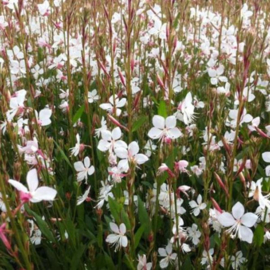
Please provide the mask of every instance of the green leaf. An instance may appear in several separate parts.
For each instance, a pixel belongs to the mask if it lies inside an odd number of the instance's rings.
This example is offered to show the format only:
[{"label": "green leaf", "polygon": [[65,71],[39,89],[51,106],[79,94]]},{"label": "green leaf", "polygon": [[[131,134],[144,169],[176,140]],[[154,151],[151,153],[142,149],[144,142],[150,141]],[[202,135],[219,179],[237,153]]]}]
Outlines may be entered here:
[{"label": "green leaf", "polygon": [[148,117],[146,116],[142,116],[138,118],[138,121],[137,119],[133,125],[132,130],[132,132],[133,132],[137,131],[148,119]]},{"label": "green leaf", "polygon": [[49,241],[54,242],[55,242],[55,239],[52,233],[47,224],[41,217],[31,210],[30,209],[28,205],[25,205],[25,209],[28,214],[33,216],[34,217],[37,224],[37,225],[42,233]]},{"label": "green leaf", "polygon": [[57,148],[61,154],[63,158],[72,169],[73,169],[73,167],[70,162],[68,158],[64,152],[61,148],[54,139],[54,142],[57,147]]},{"label": "green leaf", "polygon": [[110,210],[112,215],[117,223],[120,223],[120,214],[122,206],[109,196],[108,199]]},{"label": "green leaf", "polygon": [[84,105],[80,107],[73,117],[72,122],[74,125],[82,115],[84,111],[85,107]]},{"label": "green leaf", "polygon": [[127,254],[125,254],[124,261],[125,264],[127,265],[128,269],[135,270],[135,268],[133,264],[131,259],[129,258]]},{"label": "green leaf", "polygon": [[140,240],[145,230],[145,224],[141,226],[137,231],[135,235],[135,242],[134,246],[135,244],[135,249],[138,247]]},{"label": "green leaf", "polygon": [[121,214],[122,219],[124,223],[125,224],[127,229],[130,230],[131,228],[130,220],[126,212],[125,213],[125,209],[122,209]]},{"label": "green leaf", "polygon": [[258,224],[255,230],[254,235],[254,240],[253,240],[255,245],[259,247],[262,245],[264,238],[264,226],[263,226],[260,224]]},{"label": "green leaf", "polygon": [[76,250],[72,258],[71,266],[70,268],[71,270],[80,269],[80,265],[79,265],[82,260],[81,261],[81,257],[82,257],[85,250],[86,246],[81,244]]},{"label": "green leaf", "polygon": [[138,195],[138,210],[139,220],[142,226],[145,225],[145,232],[147,235],[149,234],[151,229],[150,220],[148,214],[144,205],[142,201]]},{"label": "green leaf", "polygon": [[161,100],[159,104],[158,111],[158,115],[159,115],[165,118],[167,117],[167,111],[166,104],[164,100]]}]

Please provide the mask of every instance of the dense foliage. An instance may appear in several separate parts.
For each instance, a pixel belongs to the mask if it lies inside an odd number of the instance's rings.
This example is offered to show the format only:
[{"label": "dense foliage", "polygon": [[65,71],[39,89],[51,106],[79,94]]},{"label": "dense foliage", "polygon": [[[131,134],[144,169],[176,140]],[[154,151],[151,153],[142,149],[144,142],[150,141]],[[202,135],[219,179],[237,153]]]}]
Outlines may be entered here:
[{"label": "dense foliage", "polygon": [[53,0],[48,1],[12,0],[1,0],[0,11],[0,269],[201,269],[269,269],[270,239],[270,91],[269,87],[270,65],[270,11],[267,1],[239,1],[137,0]]}]

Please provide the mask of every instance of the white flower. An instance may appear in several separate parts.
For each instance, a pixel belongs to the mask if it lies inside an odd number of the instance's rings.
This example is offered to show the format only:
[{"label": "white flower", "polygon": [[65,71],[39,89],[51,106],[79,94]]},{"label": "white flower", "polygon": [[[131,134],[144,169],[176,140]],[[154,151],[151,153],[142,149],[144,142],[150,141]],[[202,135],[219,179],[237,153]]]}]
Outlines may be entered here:
[{"label": "white flower", "polygon": [[80,205],[81,204],[87,199],[90,192],[90,190],[91,186],[90,185],[86,191],[85,191],[83,195],[77,198],[77,205]]},{"label": "white flower", "polygon": [[28,220],[28,223],[29,221],[31,227],[30,228],[30,240],[32,244],[39,245],[41,242],[41,236],[42,234],[38,227],[36,226],[33,220]]},{"label": "white flower", "polygon": [[43,186],[38,188],[39,181],[38,178],[36,169],[31,169],[27,174],[27,181],[28,189],[18,181],[10,179],[8,182],[13,186],[19,191],[21,192],[21,198],[23,202],[27,202],[29,201],[33,203],[35,203],[39,202],[43,200],[48,201],[53,201],[57,193],[58,192],[54,189],[49,187]]},{"label": "white flower", "polygon": [[177,255],[176,253],[172,253],[172,244],[169,242],[165,249],[163,248],[159,248],[158,251],[159,255],[163,257],[165,257],[159,262],[160,266],[162,269],[168,267],[169,263],[174,263],[177,257]]},{"label": "white flower", "polygon": [[212,257],[214,253],[214,249],[213,248],[209,249],[209,251],[205,250],[204,250],[202,255],[201,264],[204,265],[206,264],[207,265],[207,269],[210,269],[210,265],[211,265],[213,261],[213,257]]},{"label": "white flower", "polygon": [[88,101],[89,103],[93,103],[98,100],[99,100],[100,96],[98,94],[97,96],[97,91],[96,89],[92,90],[94,91],[88,92]]},{"label": "white flower", "polygon": [[1,192],[0,193],[0,209],[2,212],[6,212],[7,211],[6,206],[3,200],[3,196]]},{"label": "white flower", "polygon": [[259,179],[256,183],[253,181],[252,180],[251,185],[249,191],[249,197],[253,197],[254,199],[254,200],[258,201],[261,208],[264,209],[265,209],[266,206],[269,210],[270,208],[270,202],[268,199],[270,195],[270,194],[269,194],[265,196],[262,193],[262,184],[263,178]]},{"label": "white flower", "polygon": [[76,156],[78,155],[81,149],[80,139],[80,135],[78,134],[77,133],[76,138],[77,142],[75,146],[76,147],[70,148],[71,154],[71,155]]},{"label": "white flower", "polygon": [[223,82],[227,82],[229,80],[224,76],[220,76],[222,75],[224,71],[224,66],[222,65],[220,65],[216,68],[208,68],[207,71],[208,69],[208,74],[211,78],[211,84],[216,85],[217,85],[219,81]]},{"label": "white flower", "polygon": [[[270,163],[270,152],[264,152],[262,155],[263,160],[268,163]],[[269,165],[265,168],[266,176],[270,176],[270,165]]]},{"label": "white flower", "polygon": [[115,151],[116,156],[122,159],[119,163],[118,166],[118,167],[124,169],[122,170],[127,171],[129,168],[129,162],[131,162],[135,164],[135,165],[139,164],[139,165],[143,164],[148,161],[148,157],[147,156],[143,154],[139,154],[139,147],[138,143],[134,141],[129,144],[127,148],[121,147],[116,148]]},{"label": "white flower", "polygon": [[192,94],[189,92],[186,96],[184,100],[180,103],[179,104],[177,108],[177,112],[175,113],[175,117],[179,120],[183,122],[187,125],[191,124],[194,120],[195,119],[194,112],[195,107],[192,103]]},{"label": "white flower", "polygon": [[198,226],[196,224],[192,224],[192,227],[188,227],[187,230],[188,233],[190,238],[192,238],[192,241],[194,245],[197,245],[199,243],[199,239],[201,235],[201,233],[198,229]]},{"label": "white flower", "polygon": [[243,255],[242,251],[237,251],[234,257],[234,254],[231,258],[231,265],[233,269],[238,269],[242,264],[246,262],[246,258],[243,257]]},{"label": "white flower", "polygon": [[126,236],[125,235],[126,231],[126,227],[124,223],[120,224],[119,228],[115,223],[110,222],[110,226],[111,230],[116,234],[111,234],[107,236],[106,241],[107,242],[113,245],[115,245],[115,251],[122,247],[127,247],[128,243],[128,240]]},{"label": "white flower", "polygon": [[100,136],[102,132],[102,131],[107,130],[107,127],[105,118],[102,116],[101,123],[101,127],[97,129],[95,129],[95,134],[99,139],[100,137]]},{"label": "white flower", "polygon": [[100,151],[105,152],[109,150],[112,151],[116,149],[118,147],[125,147],[127,146],[125,142],[121,140],[119,140],[122,135],[121,129],[118,126],[111,131],[107,130],[101,130],[101,135],[102,139],[99,141],[98,148]]},{"label": "white flower", "polygon": [[249,243],[252,243],[253,237],[253,233],[251,229],[248,228],[252,227],[255,224],[258,218],[258,216],[252,213],[248,213],[244,214],[245,209],[243,205],[239,202],[238,202],[233,206],[232,210],[232,214],[228,213],[229,212],[224,212],[217,217],[220,223],[225,227],[230,227],[226,232],[230,234],[231,238],[235,238],[237,234],[239,238],[239,239],[243,241],[245,241]]},{"label": "white flower", "polygon": [[45,126],[51,124],[51,122],[50,118],[52,114],[52,110],[48,108],[46,108],[42,109],[39,113],[36,111],[35,112],[36,120],[37,118],[37,123],[41,126]]},{"label": "white flower", "polygon": [[170,116],[166,118],[166,121],[162,116],[156,115],[155,115],[152,120],[154,127],[149,130],[148,135],[151,139],[159,139],[164,140],[165,138],[176,139],[181,136],[181,133],[179,129],[177,128],[176,127],[176,120],[175,116]]},{"label": "white flower", "polygon": [[80,182],[83,180],[87,181],[88,176],[92,175],[95,171],[95,169],[93,165],[91,167],[91,163],[89,157],[85,157],[84,160],[84,162],[80,161],[74,163],[74,167],[77,172],[78,172],[77,177],[77,181]]},{"label": "white flower", "polygon": [[152,268],[152,264],[151,262],[147,263],[147,259],[145,254],[141,255],[142,256],[138,255],[138,261],[137,270],[151,270]]},{"label": "white flower", "polygon": [[47,14],[48,14],[50,6],[48,1],[46,0],[41,4],[36,5],[38,6],[38,8],[40,15],[45,16]]},{"label": "white flower", "polygon": [[115,95],[116,96],[111,96],[109,99],[109,103],[104,103],[100,104],[100,108],[101,108],[107,111],[111,114],[113,114],[115,112],[117,116],[120,116],[121,112],[121,109],[118,109],[124,106],[125,106],[126,102],[126,98],[122,98],[121,100]]},{"label": "white flower", "polygon": [[189,202],[190,207],[193,208],[193,212],[194,216],[198,216],[200,213],[200,211],[206,208],[206,204],[204,203],[202,203],[202,196],[199,194],[197,198],[197,203],[193,200]]}]

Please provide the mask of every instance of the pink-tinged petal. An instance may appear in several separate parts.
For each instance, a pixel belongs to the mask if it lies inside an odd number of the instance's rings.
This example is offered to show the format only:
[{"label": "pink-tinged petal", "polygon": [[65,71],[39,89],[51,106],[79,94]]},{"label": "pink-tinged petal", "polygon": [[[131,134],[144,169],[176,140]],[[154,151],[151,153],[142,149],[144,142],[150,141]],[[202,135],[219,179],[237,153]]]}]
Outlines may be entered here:
[{"label": "pink-tinged petal", "polygon": [[121,147],[117,147],[115,150],[115,152],[116,156],[122,159],[128,158],[128,150],[124,148]]},{"label": "pink-tinged petal", "polygon": [[218,216],[217,218],[221,225],[223,225],[225,227],[229,227],[233,226],[236,222],[236,221],[230,213],[225,212],[219,215]]},{"label": "pink-tinged petal", "polygon": [[179,129],[177,128],[173,128],[169,130],[168,130],[167,134],[169,138],[170,137],[172,139],[176,139],[180,137],[181,135],[181,133]]},{"label": "pink-tinged petal", "polygon": [[15,180],[10,179],[9,181],[8,179],[8,183],[15,187],[18,191],[21,191],[25,193],[28,193],[28,189],[23,185],[19,182]]},{"label": "pink-tinged petal", "polygon": [[137,154],[139,151],[139,146],[137,142],[131,142],[128,147],[129,153],[130,154],[133,156]]},{"label": "pink-tinged petal", "polygon": [[232,211],[232,213],[235,219],[240,219],[244,214],[244,210],[245,212],[244,206],[239,202],[238,202],[233,206]]},{"label": "pink-tinged petal", "polygon": [[121,100],[117,102],[116,106],[117,108],[121,108],[121,107],[125,106],[126,102],[126,98],[122,98]]},{"label": "pink-tinged petal", "polygon": [[122,134],[121,129],[118,127],[117,127],[113,129],[112,132],[112,138],[115,140],[121,139],[120,138]]},{"label": "pink-tinged petal", "polygon": [[82,162],[80,161],[74,163],[74,167],[77,172],[81,172],[81,171],[85,170],[85,168]]},{"label": "pink-tinged petal", "polygon": [[104,152],[108,151],[109,147],[110,149],[111,143],[110,143],[107,141],[102,139],[99,141],[98,148],[99,150],[103,152]]},{"label": "pink-tinged petal", "polygon": [[121,236],[120,239],[120,245],[123,247],[127,247],[128,243],[128,240],[126,236]]},{"label": "pink-tinged petal", "polygon": [[110,227],[113,232],[117,234],[119,234],[120,233],[119,228],[117,225],[117,224],[110,222]]},{"label": "pink-tinged petal", "polygon": [[162,116],[156,115],[155,115],[152,120],[153,126],[156,128],[163,130],[165,127],[165,120]]},{"label": "pink-tinged petal", "polygon": [[148,161],[149,159],[146,155],[142,154],[137,154],[135,157],[137,164],[139,164],[139,165],[144,163]]},{"label": "pink-tinged petal", "polygon": [[171,129],[176,127],[176,117],[174,116],[170,116],[166,118],[166,128]]},{"label": "pink-tinged petal", "polygon": [[85,157],[84,160],[84,164],[85,168],[89,168],[91,164],[90,161],[89,157]]},{"label": "pink-tinged petal", "polygon": [[252,213],[247,213],[243,215],[241,219],[241,223],[247,227],[251,227],[255,225],[256,221],[258,220],[258,216]]},{"label": "pink-tinged petal", "polygon": [[30,170],[27,174],[27,184],[30,192],[32,192],[36,190],[38,186],[39,180],[38,181],[37,170],[35,169]]},{"label": "pink-tinged petal", "polygon": [[163,257],[166,257],[167,255],[166,250],[163,248],[159,248],[158,251],[159,255]]},{"label": "pink-tinged petal", "polygon": [[155,127],[153,127],[153,129],[152,127],[148,133],[148,136],[152,139],[159,139],[161,136],[163,131]]},{"label": "pink-tinged petal", "polygon": [[268,163],[270,163],[270,152],[264,152],[262,155],[263,160]]},{"label": "pink-tinged petal", "polygon": [[240,238],[243,241],[245,241],[251,244],[253,239],[253,234],[252,230],[244,226],[240,226],[238,233],[239,240]]},{"label": "pink-tinged petal", "polygon": [[33,198],[29,200],[32,202],[38,202],[44,200],[48,201],[52,201],[54,200],[57,193],[58,192],[54,189],[49,187],[42,186],[44,187],[39,187],[36,191],[31,193],[32,197]]},{"label": "pink-tinged petal", "polygon": [[[176,253],[172,253],[174,254],[171,254],[170,258],[171,260],[175,260],[177,258],[177,254]],[[185,245],[187,244],[182,244]]]},{"label": "pink-tinged petal", "polygon": [[91,166],[88,170],[88,175],[92,175],[95,171],[95,170],[94,166]]},{"label": "pink-tinged petal", "polygon": [[122,223],[121,225],[120,223],[119,230],[120,234],[124,235],[126,232],[126,227],[124,223]]},{"label": "pink-tinged petal", "polygon": [[102,130],[101,132],[101,136],[103,140],[107,141],[111,141],[112,137],[112,133],[108,130]]}]

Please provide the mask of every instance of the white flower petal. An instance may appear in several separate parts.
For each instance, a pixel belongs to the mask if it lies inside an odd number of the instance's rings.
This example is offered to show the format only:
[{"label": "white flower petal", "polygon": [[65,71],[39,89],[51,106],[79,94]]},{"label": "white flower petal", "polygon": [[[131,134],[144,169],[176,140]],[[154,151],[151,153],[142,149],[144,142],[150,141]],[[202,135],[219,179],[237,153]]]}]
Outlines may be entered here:
[{"label": "white flower petal", "polygon": [[119,234],[119,232],[120,232],[118,227],[117,224],[116,224],[112,222],[110,222],[110,227],[113,232]]},{"label": "white flower petal", "polygon": [[243,215],[245,210],[243,205],[239,202],[238,202],[233,206],[232,211],[232,213],[235,219],[240,219]]},{"label": "white flower petal", "polygon": [[118,127],[117,127],[113,129],[112,132],[112,138],[115,140],[121,139],[120,138],[122,134],[121,129]]},{"label": "white flower petal", "polygon": [[160,138],[162,134],[162,130],[159,129],[155,127],[153,127],[153,129],[152,127],[148,133],[148,136],[152,139],[158,139]]},{"label": "white flower petal", "polygon": [[8,183],[15,187],[18,191],[23,191],[21,192],[27,193],[28,191],[28,190],[24,185],[19,182],[15,180],[10,179],[9,181],[8,179]]},{"label": "white flower petal", "polygon": [[85,168],[82,162],[80,161],[74,163],[74,167],[77,172],[81,172],[81,171],[85,170]]},{"label": "white flower petal", "polygon": [[139,164],[139,165],[144,163],[148,161],[149,159],[146,155],[142,154],[137,154],[135,157],[137,164]]},{"label": "white flower petal", "polygon": [[229,227],[233,226],[236,222],[236,221],[230,213],[226,212],[223,213],[219,215],[218,216],[217,218],[221,225],[223,225],[225,227]]},{"label": "white flower petal", "polygon": [[270,152],[264,152],[262,155],[263,160],[268,163],[270,163]]},{"label": "white flower petal", "polygon": [[139,150],[139,146],[137,142],[133,141],[135,142],[131,142],[128,147],[129,153],[133,156],[137,154],[138,154]]},{"label": "white flower petal", "polygon": [[171,129],[171,128],[175,128],[176,124],[176,118],[173,114],[173,116],[170,116],[166,118],[166,128]]},{"label": "white flower petal", "polygon": [[58,192],[54,189],[49,187],[42,186],[44,187],[40,187],[33,193],[31,193],[32,197],[33,198],[29,200],[32,202],[38,202],[44,200],[48,201],[52,201],[54,200],[57,193]]},{"label": "white flower petal", "polygon": [[176,139],[180,137],[181,135],[181,133],[179,129],[177,128],[173,128],[169,130],[168,129],[167,135],[168,133],[168,137],[170,137],[172,139]]},{"label": "white flower petal", "polygon": [[35,169],[30,170],[27,174],[27,184],[30,192],[32,192],[36,190],[38,186],[39,180],[38,181],[37,170]]},{"label": "white flower petal", "polygon": [[247,227],[251,227],[254,226],[254,225],[256,222],[258,218],[258,216],[252,213],[247,213],[243,215],[241,219],[241,223]]},{"label": "white flower petal", "polygon": [[165,120],[162,116],[156,115],[155,115],[152,120],[153,126],[156,128],[161,129],[163,130],[165,126]]},{"label": "white flower petal", "polygon": [[244,226],[240,226],[238,233],[238,235],[239,239],[240,239],[247,242],[251,244],[253,239],[253,234],[252,230]]},{"label": "white flower petal", "polygon": [[91,163],[90,162],[90,158],[89,157],[85,157],[84,160],[84,164],[85,168],[89,168]]}]

